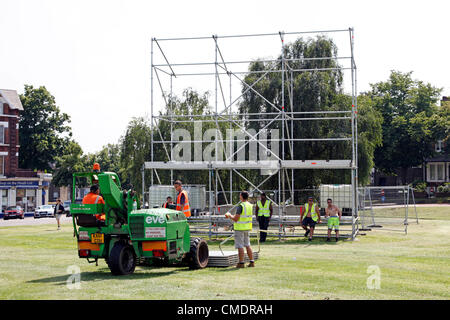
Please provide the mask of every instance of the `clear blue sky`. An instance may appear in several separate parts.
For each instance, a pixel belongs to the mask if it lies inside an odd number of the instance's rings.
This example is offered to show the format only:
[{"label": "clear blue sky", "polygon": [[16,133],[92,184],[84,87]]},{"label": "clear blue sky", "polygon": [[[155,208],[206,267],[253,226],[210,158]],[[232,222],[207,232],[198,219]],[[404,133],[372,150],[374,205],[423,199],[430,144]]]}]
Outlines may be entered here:
[{"label": "clear blue sky", "polygon": [[[368,90],[369,84],[386,80],[391,70],[414,71],[413,77],[443,88],[443,95],[450,95],[450,63],[448,57],[450,46],[448,35],[450,30],[449,1],[328,1],[324,0],[308,1],[176,1],[133,1],[95,0],[87,1],[1,0],[0,88],[14,89],[22,94],[24,84],[43,85],[54,95],[60,108],[71,116],[74,136],[86,152],[95,152],[108,143],[116,143],[132,117],[150,115],[150,37],[202,36],[234,34],[355,28],[355,54],[358,67],[358,91]],[[184,62],[193,58],[184,52],[170,51],[172,61]],[[268,45],[262,56],[278,55]],[[233,52],[228,48],[225,52],[231,56]]]}]

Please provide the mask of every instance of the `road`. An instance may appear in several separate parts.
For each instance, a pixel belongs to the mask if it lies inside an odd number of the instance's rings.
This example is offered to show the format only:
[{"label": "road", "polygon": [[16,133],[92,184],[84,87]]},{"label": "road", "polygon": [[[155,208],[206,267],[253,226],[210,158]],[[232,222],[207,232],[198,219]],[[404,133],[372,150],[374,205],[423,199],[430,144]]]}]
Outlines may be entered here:
[{"label": "road", "polygon": [[[450,210],[450,204],[446,203],[448,204],[416,204],[415,206],[418,207],[448,207]],[[384,205],[376,204],[378,205],[373,205],[374,210],[375,209],[394,208],[401,208],[405,206],[406,205]],[[409,208],[414,208],[414,205],[415,204],[409,204]]]},{"label": "road", "polygon": [[[3,218],[0,219],[0,227],[30,225],[55,224],[56,228],[56,222],[55,218],[43,218],[35,219],[32,217],[25,217],[25,219],[21,220],[22,219],[3,220]],[[416,207],[448,207],[450,211],[450,204],[417,204]],[[405,207],[402,205],[396,205],[394,206],[374,206],[373,209],[394,208],[398,208]],[[72,223],[72,218],[64,216],[61,219],[61,224]],[[410,205],[410,209],[413,209],[413,205]]]},{"label": "road", "polygon": [[[35,225],[50,224],[55,223],[55,229],[57,225],[56,223],[56,219],[54,218],[44,218],[34,219],[34,217],[26,217],[23,220],[19,219],[3,220],[3,218],[0,219],[0,227],[14,226],[31,225]],[[60,222],[61,224],[70,223],[72,223],[72,218],[70,217],[62,216]]]}]

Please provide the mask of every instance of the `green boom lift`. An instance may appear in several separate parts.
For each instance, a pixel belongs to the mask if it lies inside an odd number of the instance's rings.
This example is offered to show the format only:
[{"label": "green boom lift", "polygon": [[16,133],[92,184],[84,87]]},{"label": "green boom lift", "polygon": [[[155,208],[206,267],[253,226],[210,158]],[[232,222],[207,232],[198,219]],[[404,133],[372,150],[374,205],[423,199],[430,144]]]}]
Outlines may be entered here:
[{"label": "green boom lift", "polygon": [[[78,241],[78,253],[80,258],[86,258],[89,263],[98,263],[98,259],[105,259],[113,275],[124,275],[133,273],[138,262],[159,266],[173,264],[186,265],[193,269],[205,268],[208,264],[209,251],[206,241],[200,238],[191,238],[189,226],[185,215],[179,211],[163,208],[141,209],[140,202],[136,192],[129,190],[122,190],[118,175],[111,172],[102,172],[98,170],[93,172],[73,173],[73,191],[70,209],[73,221],[74,233]],[[106,204],[84,204],[76,203],[76,190],[80,180],[84,180],[84,185],[97,183]]]}]

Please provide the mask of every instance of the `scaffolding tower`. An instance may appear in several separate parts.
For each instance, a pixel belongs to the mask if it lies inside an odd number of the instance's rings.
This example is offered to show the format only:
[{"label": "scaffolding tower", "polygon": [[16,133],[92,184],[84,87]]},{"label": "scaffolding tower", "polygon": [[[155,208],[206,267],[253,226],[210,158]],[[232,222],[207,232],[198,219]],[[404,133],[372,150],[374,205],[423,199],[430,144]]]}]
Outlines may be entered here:
[{"label": "scaffolding tower", "polygon": [[[209,189],[209,220],[220,219],[217,195],[221,186],[227,203],[232,204],[233,186],[233,177],[237,176],[248,183],[250,191],[261,191],[263,184],[273,177],[278,179],[277,199],[270,199],[278,210],[277,219],[279,236],[286,234],[282,224],[286,221],[286,193],[290,193],[293,201],[295,186],[295,170],[322,169],[351,171],[352,208],[351,213],[351,231],[346,237],[354,239],[358,232],[358,187],[357,111],[357,87],[356,66],[354,56],[354,28],[345,29],[299,32],[286,32],[197,37],[169,38],[151,38],[151,160],[144,163],[142,170],[142,190],[145,195],[145,172],[150,169],[150,185],[161,184],[157,170],[170,170],[173,184],[173,170],[206,170],[210,173],[207,185]],[[215,143],[216,160],[207,161],[175,161],[173,155],[174,144],[181,142],[173,140],[172,133],[180,123],[192,122],[192,118],[199,122],[213,124],[219,132],[219,122],[240,128],[248,139],[244,141],[240,148],[245,147],[250,141],[254,141],[272,157],[270,161],[256,160],[241,161],[233,159],[238,151],[230,150],[224,162],[217,158],[218,143],[233,143],[237,140],[230,141],[225,138],[202,142]],[[325,72],[335,70],[349,70],[351,79],[351,96],[352,106],[345,110],[321,111],[294,111],[294,100],[293,96],[294,76],[297,72]],[[214,79],[213,112],[207,115],[171,114],[171,100],[175,81],[187,77]],[[221,41],[229,41],[235,39],[264,39],[264,41],[277,41],[281,54],[280,58],[270,59],[257,59],[261,62],[281,62],[281,68],[265,70],[240,70],[234,66],[247,66],[254,61],[254,57],[238,60],[226,60]],[[285,56],[285,39],[288,35],[293,36],[329,35],[340,34],[347,38],[349,55],[343,56],[335,55],[328,57],[306,58],[289,58]],[[246,92],[252,92],[273,108],[277,112],[264,113],[264,129],[268,129],[272,123],[278,123],[282,131],[278,140],[281,144],[280,155],[274,154],[258,137],[261,133],[252,134],[237,120],[245,116],[247,121],[262,121],[259,114],[243,114],[233,109]],[[294,144],[307,141],[326,142],[350,141],[351,145],[351,155],[345,159],[294,159]],[[312,138],[298,137],[294,131],[294,121],[322,121],[324,120],[351,121],[351,131],[347,137],[320,137]],[[171,60],[173,56],[165,47],[177,48],[179,42],[210,42],[213,60],[189,62]],[[255,85],[271,73],[281,73],[281,101],[274,103],[255,89]],[[345,61],[346,65],[329,68],[297,69],[292,67],[293,63],[306,60],[324,60]],[[259,184],[254,183],[245,177],[239,170],[267,170],[271,173]],[[156,113],[155,101],[155,87],[160,89],[164,105],[169,111],[168,115]],[[155,144],[162,144],[168,161],[155,161],[154,148]],[[164,139],[157,125],[160,120],[170,123],[170,139]],[[222,170],[229,170],[229,188],[226,192],[218,172]],[[232,80],[238,81],[243,88],[238,96],[233,96]],[[241,77],[250,74],[257,74],[257,80],[249,84]],[[210,237],[214,232],[210,222],[208,233]],[[223,77],[229,77],[229,86],[224,83]],[[155,63],[155,55],[158,55],[159,62]],[[284,101],[287,92],[288,101]],[[286,160],[286,153],[291,155]],[[199,44],[199,50],[204,50]],[[167,81],[161,81],[163,76]]]}]

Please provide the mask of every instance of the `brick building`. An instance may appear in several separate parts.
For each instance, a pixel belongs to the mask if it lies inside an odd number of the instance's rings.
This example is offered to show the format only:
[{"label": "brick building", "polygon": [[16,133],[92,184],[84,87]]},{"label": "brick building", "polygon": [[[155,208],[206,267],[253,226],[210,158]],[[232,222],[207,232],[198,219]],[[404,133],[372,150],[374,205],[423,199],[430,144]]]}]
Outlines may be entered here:
[{"label": "brick building", "polygon": [[18,166],[19,151],[20,147],[19,142],[19,113],[24,110],[16,90],[0,89],[0,194],[0,206],[3,212],[7,206],[21,206],[26,212],[30,212],[34,211],[35,207],[44,204],[48,202],[48,189],[52,176],[48,174],[25,169],[20,169]]}]

